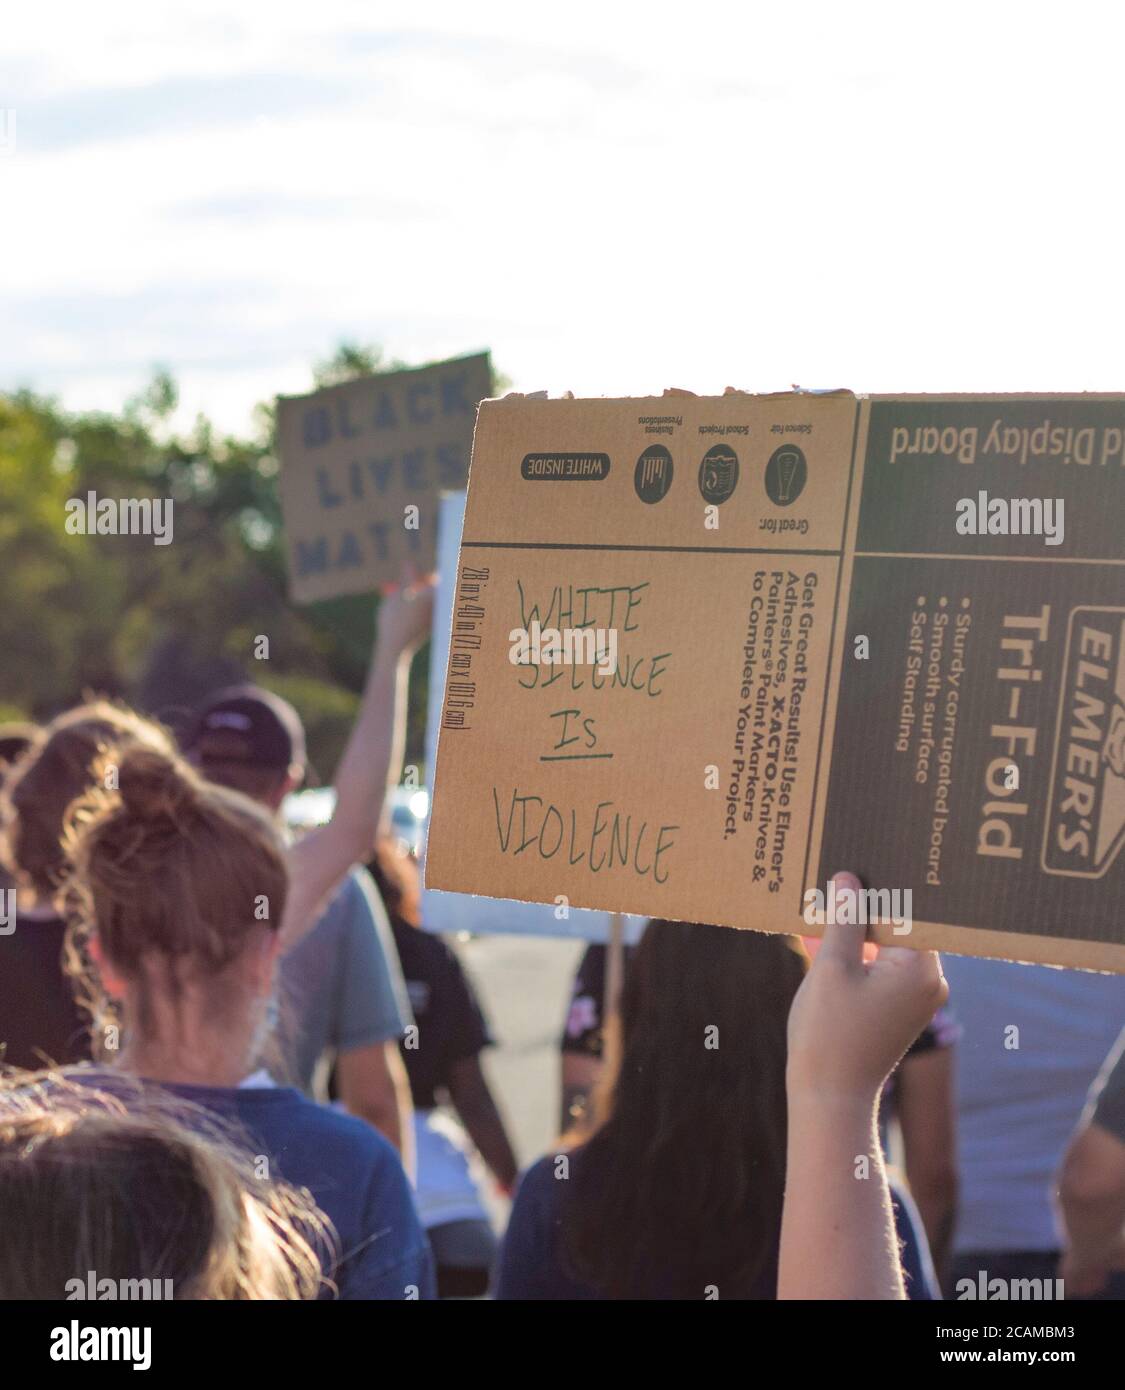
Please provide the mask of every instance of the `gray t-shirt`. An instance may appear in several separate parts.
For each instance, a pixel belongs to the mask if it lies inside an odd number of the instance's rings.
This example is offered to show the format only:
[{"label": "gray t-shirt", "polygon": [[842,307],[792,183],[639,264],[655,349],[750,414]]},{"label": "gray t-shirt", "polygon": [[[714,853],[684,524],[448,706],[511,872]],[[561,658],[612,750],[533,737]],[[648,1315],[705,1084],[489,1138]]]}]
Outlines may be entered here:
[{"label": "gray t-shirt", "polygon": [[312,930],[281,960],[277,1040],[282,1066],[275,1060],[269,1069],[281,1080],[312,1094],[317,1065],[324,1054],[346,1052],[400,1037],[413,1019],[393,937],[381,899],[367,870],[353,869]]},{"label": "gray t-shirt", "polygon": [[1125,1144],[1125,1030],[1123,1030],[1113,1050],[1108,1057],[1090,1095],[1094,1122]]},{"label": "gray t-shirt", "polygon": [[1049,1195],[1069,1139],[1083,1110],[1088,1090],[1125,1019],[1125,977],[942,954],[943,969],[950,986],[950,1006],[963,1031],[955,1055],[960,1193],[956,1252],[1049,1251],[1060,1248]]}]

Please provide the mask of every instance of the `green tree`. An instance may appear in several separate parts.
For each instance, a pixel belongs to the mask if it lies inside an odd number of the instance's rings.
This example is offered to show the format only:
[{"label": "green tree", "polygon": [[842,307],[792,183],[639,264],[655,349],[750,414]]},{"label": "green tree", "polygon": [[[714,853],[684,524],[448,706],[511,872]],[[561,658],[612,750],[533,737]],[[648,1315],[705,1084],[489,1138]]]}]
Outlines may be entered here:
[{"label": "green tree", "polygon": [[[5,601],[0,608],[0,708],[6,717],[45,718],[91,693],[106,693],[173,721],[218,684],[249,678],[291,699],[307,723],[311,761],[321,780],[330,778],[347,736],[370,651],[377,598],[356,595],[299,608],[288,599],[272,404],[258,407],[255,428],[246,439],[221,434],[202,416],[182,435],[169,428],[179,397],[172,374],[163,369],[117,413],[66,411],[56,400],[26,391],[0,397],[0,571]],[[150,537],[70,534],[66,528],[67,502],[92,492],[98,497],[174,499],[174,544],[157,547]],[[327,385],[405,366],[375,346],[344,343],[312,371],[315,386]],[[407,760],[423,761],[428,660],[423,652],[416,661],[408,721]],[[269,639],[269,661],[255,659],[261,637]]]}]

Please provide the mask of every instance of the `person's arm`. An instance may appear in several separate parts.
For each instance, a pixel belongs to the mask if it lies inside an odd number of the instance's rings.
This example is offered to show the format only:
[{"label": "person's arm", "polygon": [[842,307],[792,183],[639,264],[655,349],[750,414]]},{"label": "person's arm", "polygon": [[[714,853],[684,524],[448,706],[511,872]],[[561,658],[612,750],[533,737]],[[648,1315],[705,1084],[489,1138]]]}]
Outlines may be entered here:
[{"label": "person's arm", "polygon": [[953,1048],[936,1047],[904,1058],[895,1076],[895,1102],[903,1140],[905,1171],[910,1190],[925,1229],[936,1271],[942,1282],[946,1276],[955,1221],[958,1186],[955,1115],[953,1093]]},{"label": "person's arm", "polygon": [[1110,1271],[1125,1268],[1125,1034],[1123,1030],[1092,1088],[1086,1109],[1065,1156],[1060,1174],[1058,1198],[1065,1229],[1065,1244],[1060,1272],[1067,1294],[1086,1295],[1097,1293],[1104,1287]]},{"label": "person's arm", "polygon": [[357,871],[350,876],[341,895],[341,908],[347,915],[340,937],[331,1042],[336,1052],[336,1093],[350,1112],[374,1125],[398,1148],[408,1174],[414,1174],[413,1109],[409,1080],[397,1045],[412,1017],[397,952],[381,900],[367,871]]},{"label": "person's arm", "polygon": [[[869,965],[863,961],[864,926],[839,923],[827,924],[822,946],[795,999],[790,1017],[787,1073],[788,1151],[779,1266],[778,1299],[903,1299],[905,1295],[876,1120],[878,1100],[887,1075],[948,994],[936,953],[884,947]],[[853,875],[837,875],[837,894],[860,887]]]},{"label": "person's arm", "polygon": [[1102,1291],[1111,1270],[1125,1268],[1125,1142],[1094,1121],[1081,1128],[1072,1141],[1064,1159],[1059,1186],[1059,1203],[1065,1228],[1066,1246],[1059,1271],[1068,1295],[1089,1295]]},{"label": "person's arm", "polygon": [[283,949],[289,949],[314,924],[324,900],[353,864],[365,862],[375,842],[390,782],[396,780],[401,766],[405,727],[406,692],[411,656],[428,631],[432,614],[432,584],[408,574],[395,591],[384,596],[380,605],[376,642],[357,717],[334,780],[336,801],[331,821],[297,840],[288,850],[289,892],[280,932]]},{"label": "person's arm", "polygon": [[518,1173],[518,1166],[504,1123],[481,1066],[479,1054],[457,1060],[451,1064],[447,1081],[449,1098],[474,1144],[505,1194],[511,1195]]},{"label": "person's arm", "polygon": [[389,1040],[339,1053],[336,1060],[336,1084],[339,1098],[350,1113],[365,1120],[382,1133],[399,1153],[408,1174],[413,1172],[412,1104],[407,1076],[396,1042]]},{"label": "person's arm", "polygon": [[442,1082],[469,1135],[506,1195],[510,1195],[519,1171],[503,1121],[480,1063],[480,1053],[494,1042],[471,979],[462,966],[457,954],[447,946],[442,948],[442,964],[435,963],[432,975],[431,1007],[444,1024],[439,1031],[444,1037],[440,1067]]}]

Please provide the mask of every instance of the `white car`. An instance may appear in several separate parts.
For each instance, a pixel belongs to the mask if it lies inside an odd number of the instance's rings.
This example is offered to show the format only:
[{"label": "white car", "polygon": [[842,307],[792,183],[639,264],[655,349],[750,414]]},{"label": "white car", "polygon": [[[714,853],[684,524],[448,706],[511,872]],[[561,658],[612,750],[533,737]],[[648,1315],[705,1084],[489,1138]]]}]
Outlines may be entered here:
[{"label": "white car", "polygon": [[[429,810],[430,800],[428,789],[399,786],[394,789],[391,800],[391,820],[394,834],[404,842],[415,856],[420,855],[425,839],[425,828]],[[335,790],[331,787],[307,789],[293,793],[285,800],[282,810],[286,824],[296,832],[324,824],[330,819],[335,803]]]}]

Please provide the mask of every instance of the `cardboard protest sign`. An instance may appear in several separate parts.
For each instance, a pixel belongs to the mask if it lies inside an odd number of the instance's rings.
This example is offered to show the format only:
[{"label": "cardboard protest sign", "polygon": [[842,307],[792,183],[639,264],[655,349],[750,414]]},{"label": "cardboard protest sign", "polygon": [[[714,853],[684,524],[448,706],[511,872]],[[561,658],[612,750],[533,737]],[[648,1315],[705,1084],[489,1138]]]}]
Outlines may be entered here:
[{"label": "cardboard protest sign", "polygon": [[491,368],[487,352],[412,370],[381,374],[323,389],[305,397],[278,398],[278,420],[281,493],[293,599],[302,602],[367,591],[398,578],[404,559],[410,558],[424,571],[432,567],[435,547],[437,500],[442,490],[465,487],[477,404],[491,392]]},{"label": "cardboard protest sign", "polygon": [[441,728],[427,867],[429,887],[544,901],[787,932],[821,931],[832,872],[850,867],[874,890],[865,903],[877,941],[1125,972],[1125,397],[860,398],[843,393],[561,401],[514,398],[484,404],[478,419]]},{"label": "cardboard protest sign", "polygon": [[[536,904],[436,890],[425,887],[422,896],[422,926],[437,933],[512,934],[555,937],[606,943],[611,939],[611,917],[609,913],[565,908],[557,904]],[[426,751],[428,774],[432,781],[446,681],[446,667],[454,621],[457,565],[465,508],[465,492],[442,494],[437,523],[437,579],[430,657]],[[623,928],[626,943],[638,941],[644,923],[642,918],[626,918]]]}]

